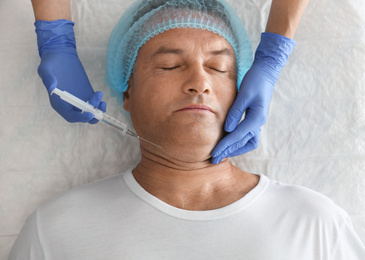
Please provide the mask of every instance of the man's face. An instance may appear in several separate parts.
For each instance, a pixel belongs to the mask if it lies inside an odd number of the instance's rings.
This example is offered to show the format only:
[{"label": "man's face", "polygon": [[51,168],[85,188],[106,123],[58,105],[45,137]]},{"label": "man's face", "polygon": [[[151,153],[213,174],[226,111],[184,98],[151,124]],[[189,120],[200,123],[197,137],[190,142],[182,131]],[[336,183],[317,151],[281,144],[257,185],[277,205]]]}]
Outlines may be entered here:
[{"label": "man's face", "polygon": [[[208,159],[212,150],[223,135],[223,126],[227,113],[237,94],[236,81],[236,63],[234,51],[230,44],[222,37],[209,31],[189,28],[185,29],[173,29],[158,35],[147,42],[139,51],[133,73],[129,81],[129,87],[124,96],[124,108],[130,112],[131,118],[136,131],[140,136],[163,147],[163,152],[175,158],[186,160],[195,160],[199,156]],[[142,141],[141,146],[146,149],[155,149]]]}]

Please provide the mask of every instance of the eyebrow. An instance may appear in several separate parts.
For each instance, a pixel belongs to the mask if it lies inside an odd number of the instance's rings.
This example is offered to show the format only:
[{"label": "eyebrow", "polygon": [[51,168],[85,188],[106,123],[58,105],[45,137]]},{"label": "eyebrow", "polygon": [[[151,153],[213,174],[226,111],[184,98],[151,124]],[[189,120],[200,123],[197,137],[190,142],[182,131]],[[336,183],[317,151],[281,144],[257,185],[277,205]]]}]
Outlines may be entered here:
[{"label": "eyebrow", "polygon": [[[157,56],[163,54],[174,54],[178,55],[183,53],[185,51],[181,49],[171,48],[170,48],[162,46],[150,56],[150,59],[152,59]],[[218,55],[225,55],[230,57],[235,58],[235,56],[234,51],[228,48],[224,48],[224,49],[212,51],[208,53],[215,56]]]},{"label": "eyebrow", "polygon": [[163,47],[161,47],[151,55],[151,59],[152,59],[157,56],[163,54],[174,54],[178,55],[184,52],[183,51],[182,49],[178,49],[170,48],[162,46]]},{"label": "eyebrow", "polygon": [[215,55],[226,55],[233,58],[235,57],[234,51],[230,49],[226,48],[223,48],[225,49],[215,51],[211,51],[210,54]]}]

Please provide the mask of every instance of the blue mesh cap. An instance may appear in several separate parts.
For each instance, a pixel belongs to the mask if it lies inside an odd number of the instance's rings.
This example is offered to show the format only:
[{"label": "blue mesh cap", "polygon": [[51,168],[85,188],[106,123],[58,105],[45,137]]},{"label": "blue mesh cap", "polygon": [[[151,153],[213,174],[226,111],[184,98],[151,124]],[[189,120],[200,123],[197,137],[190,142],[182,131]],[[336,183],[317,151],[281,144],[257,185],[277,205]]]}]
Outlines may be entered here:
[{"label": "blue mesh cap", "polygon": [[237,87],[239,87],[243,77],[252,64],[253,55],[250,41],[241,21],[231,6],[222,0],[136,0],[124,13],[115,27],[111,35],[107,52],[106,69],[106,82],[113,91],[119,93],[126,91],[131,74],[140,48],[150,39],[159,34],[171,29],[180,28],[191,28],[207,30],[220,35],[228,41],[235,51],[237,66]]}]

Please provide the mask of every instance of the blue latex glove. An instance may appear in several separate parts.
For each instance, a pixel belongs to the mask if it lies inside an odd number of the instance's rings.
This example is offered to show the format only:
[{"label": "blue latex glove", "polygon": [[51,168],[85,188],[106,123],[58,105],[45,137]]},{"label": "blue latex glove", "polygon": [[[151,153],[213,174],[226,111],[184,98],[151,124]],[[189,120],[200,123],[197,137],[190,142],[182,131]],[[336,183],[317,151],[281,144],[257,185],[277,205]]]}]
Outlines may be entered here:
[{"label": "blue latex glove", "polygon": [[55,87],[68,92],[85,101],[89,101],[93,106],[105,111],[106,107],[105,103],[101,102],[102,92],[94,92],[82,65],[77,55],[75,37],[73,29],[74,23],[67,20],[45,21],[40,20],[35,22],[39,54],[41,58],[41,62],[38,69],[38,73],[47,89],[49,94],[52,107],[65,119],[69,122],[81,122],[94,124],[99,121],[94,118],[93,114],[87,112],[83,113],[79,110],[61,99],[56,95],[50,95],[50,94]]},{"label": "blue latex glove", "polygon": [[[255,54],[255,58],[252,66],[245,76],[241,84],[238,95],[227,116],[225,124],[225,131],[229,133],[216,146],[212,152],[212,163],[217,164],[227,157],[231,157],[246,153],[257,148],[259,143],[260,128],[266,121],[273,89],[281,70],[284,66],[291,52],[295,45],[295,41],[280,35],[272,33],[262,33],[261,40]],[[240,123],[241,118],[246,111],[244,120]]]}]

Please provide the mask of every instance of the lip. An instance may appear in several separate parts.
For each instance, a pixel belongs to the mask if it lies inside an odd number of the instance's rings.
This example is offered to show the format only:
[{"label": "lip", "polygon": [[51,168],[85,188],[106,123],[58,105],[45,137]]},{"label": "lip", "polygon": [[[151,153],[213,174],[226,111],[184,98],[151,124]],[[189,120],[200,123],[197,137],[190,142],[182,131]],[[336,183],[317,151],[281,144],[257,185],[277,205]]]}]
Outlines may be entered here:
[{"label": "lip", "polygon": [[177,112],[182,111],[189,111],[206,112],[210,112],[214,113],[214,111],[208,106],[201,104],[191,104],[189,105],[188,105],[176,111],[179,111]]}]

